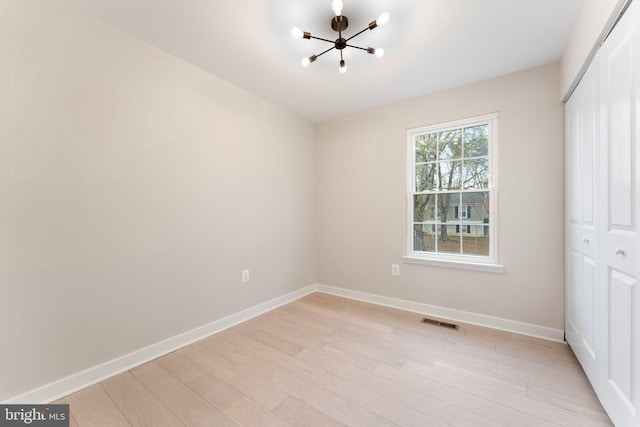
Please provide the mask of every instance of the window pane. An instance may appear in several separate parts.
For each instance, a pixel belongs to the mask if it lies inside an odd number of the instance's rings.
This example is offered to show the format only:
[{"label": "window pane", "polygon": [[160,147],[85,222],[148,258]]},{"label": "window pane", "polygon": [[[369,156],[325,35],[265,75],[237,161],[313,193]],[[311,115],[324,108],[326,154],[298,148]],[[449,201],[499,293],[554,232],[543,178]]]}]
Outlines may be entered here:
[{"label": "window pane", "polygon": [[456,129],[458,130],[447,131],[439,133],[439,160],[443,160],[458,159],[462,157],[462,145],[461,136],[462,134],[460,129]]},{"label": "window pane", "polygon": [[438,253],[446,253],[461,254],[461,246],[460,248],[461,241],[460,237],[456,232],[456,225],[459,225],[459,221],[458,223],[452,223],[442,224],[438,225],[438,242],[437,240]]},{"label": "window pane", "polygon": [[488,156],[488,125],[483,125],[467,128],[464,129],[464,157],[469,157]]},{"label": "window pane", "polygon": [[437,133],[431,133],[433,134],[419,135],[415,137],[415,163],[421,163],[431,161],[435,161],[437,157]]},{"label": "window pane", "polygon": [[464,189],[477,188],[477,189],[488,188],[489,180],[489,164],[487,158],[480,158],[482,159],[464,160],[463,181],[462,185]]},{"label": "window pane", "polygon": [[453,190],[460,189],[461,177],[462,161],[446,161],[442,162],[439,162],[439,177],[440,183],[439,190]]},{"label": "window pane", "polygon": [[437,222],[448,223],[455,222],[459,223],[460,220],[455,218],[455,208],[458,207],[459,209],[460,201],[460,193],[447,193],[443,194],[439,194],[437,200]]},{"label": "window pane", "polygon": [[435,252],[435,234],[434,229],[435,225],[414,225],[414,250],[417,251],[431,252]]},{"label": "window pane", "polygon": [[490,200],[489,191],[483,192],[476,192],[462,193],[462,204],[467,205],[467,219],[466,223],[471,224],[477,223],[480,224],[488,224],[490,217]]},{"label": "window pane", "polygon": [[429,163],[425,164],[416,165],[416,192],[428,191],[432,191],[437,189],[436,177],[436,169],[437,171],[436,163]]},{"label": "window pane", "polygon": [[489,227],[490,226],[484,225],[469,224],[470,233],[461,235],[463,250],[463,254],[469,255],[490,256]]},{"label": "window pane", "polygon": [[414,195],[414,222],[435,222],[435,202],[436,196],[432,194],[427,195]]}]

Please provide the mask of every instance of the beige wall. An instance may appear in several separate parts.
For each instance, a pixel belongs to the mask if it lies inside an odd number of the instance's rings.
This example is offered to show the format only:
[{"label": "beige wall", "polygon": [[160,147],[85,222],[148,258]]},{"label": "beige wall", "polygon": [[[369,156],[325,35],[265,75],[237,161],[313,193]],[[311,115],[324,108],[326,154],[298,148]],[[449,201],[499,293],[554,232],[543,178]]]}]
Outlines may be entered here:
[{"label": "beige wall", "polygon": [[[423,97],[326,123],[318,127],[316,151],[317,214],[316,277],[318,283],[539,325],[562,330],[564,322],[563,209],[563,107],[558,98],[560,79],[560,64],[553,64],[480,83]],[[499,111],[499,229],[500,261],[506,269],[504,274],[469,271],[402,263],[406,242],[406,129]],[[400,264],[401,276],[390,276],[391,263]]]},{"label": "beige wall", "polygon": [[[54,1],[3,0],[0,4],[0,320],[2,331],[0,358],[0,401],[310,284],[314,283],[314,127],[297,117],[95,20],[66,11]],[[251,284],[240,285],[240,271],[251,268]]]},{"label": "beige wall", "polygon": [[[561,81],[559,63],[362,113],[314,127],[303,120],[94,19],[68,11],[55,2],[0,1],[0,324],[3,330],[0,357],[0,401],[128,353],[315,282],[561,329],[563,325],[563,113],[557,96]],[[499,111],[500,199],[500,260],[507,270],[503,275],[402,264],[405,247],[405,169],[406,129]],[[251,269],[251,284],[240,285],[240,270]],[[392,262],[402,265],[399,278],[389,275]]]},{"label": "beige wall", "polygon": [[582,68],[587,60],[592,50],[597,45],[605,27],[612,22],[625,0],[584,0],[578,17],[575,24],[568,42],[561,62],[562,66],[562,76],[561,93],[565,97],[576,81]]}]

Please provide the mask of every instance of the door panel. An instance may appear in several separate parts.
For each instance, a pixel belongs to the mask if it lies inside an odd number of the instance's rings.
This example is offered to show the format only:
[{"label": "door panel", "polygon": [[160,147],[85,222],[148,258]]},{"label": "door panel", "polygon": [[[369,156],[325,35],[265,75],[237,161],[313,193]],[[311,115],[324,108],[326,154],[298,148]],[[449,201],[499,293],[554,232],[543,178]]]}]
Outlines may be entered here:
[{"label": "door panel", "polygon": [[600,269],[596,298],[598,306],[596,321],[596,354],[602,354],[606,362],[598,376],[602,379],[596,387],[596,393],[616,426],[640,426],[640,316],[637,311],[640,306],[637,281],[640,276],[640,243],[638,226],[639,204],[638,198],[639,184],[637,169],[640,154],[638,144],[640,128],[640,34],[638,26],[640,22],[640,1],[634,1],[602,47],[599,53],[601,80],[601,125],[600,142],[601,202],[600,252],[598,258]]},{"label": "door panel", "polygon": [[634,223],[633,212],[633,187],[634,163],[632,147],[633,143],[632,132],[634,105],[632,105],[633,75],[634,68],[633,63],[634,58],[632,33],[630,33],[613,52],[606,57],[607,73],[608,105],[609,139],[611,143],[609,149],[609,182],[608,191],[610,200],[609,207],[609,225],[611,230],[618,229],[628,230],[632,228]]},{"label": "door panel", "polygon": [[578,272],[579,260],[580,256],[579,252],[570,248],[567,252],[567,264],[566,269],[567,273],[566,302],[566,321],[565,332],[566,340],[572,348],[575,353],[581,353],[581,348],[582,343],[580,331],[578,324],[578,307],[580,302],[578,296],[577,290],[579,273]]},{"label": "door panel", "polygon": [[596,271],[596,261],[592,258],[587,256],[583,256],[582,269],[583,274],[582,278],[583,286],[580,300],[581,311],[580,321],[582,336],[582,341],[590,359],[596,359],[595,347],[594,310],[594,296],[597,278]]},{"label": "door panel", "polygon": [[632,370],[634,365],[632,343],[629,337],[634,335],[633,314],[633,297],[636,287],[636,279],[616,270],[610,270],[608,287],[609,291],[609,339],[610,344],[608,366],[608,376],[610,385],[625,405],[632,407]]},{"label": "door panel", "polygon": [[594,294],[598,276],[598,235],[597,228],[599,212],[596,201],[598,197],[598,138],[599,108],[598,104],[599,92],[599,70],[597,66],[592,66],[587,71],[580,84],[565,107],[566,120],[567,206],[566,238],[567,248],[566,257],[567,265],[566,332],[566,339],[576,355],[590,379],[595,378],[596,350],[596,338],[594,326]]}]

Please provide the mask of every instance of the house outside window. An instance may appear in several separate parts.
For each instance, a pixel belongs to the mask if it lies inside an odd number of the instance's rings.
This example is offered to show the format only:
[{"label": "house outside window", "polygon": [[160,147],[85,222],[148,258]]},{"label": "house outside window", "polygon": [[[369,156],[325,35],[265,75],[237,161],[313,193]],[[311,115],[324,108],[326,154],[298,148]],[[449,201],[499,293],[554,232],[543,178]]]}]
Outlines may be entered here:
[{"label": "house outside window", "polygon": [[467,218],[468,216],[468,206],[464,205],[460,206],[454,206],[455,212],[455,218]]},{"label": "house outside window", "polygon": [[408,130],[408,201],[407,260],[437,260],[491,264],[497,264],[497,176],[496,172],[497,152],[497,114],[483,116]]}]

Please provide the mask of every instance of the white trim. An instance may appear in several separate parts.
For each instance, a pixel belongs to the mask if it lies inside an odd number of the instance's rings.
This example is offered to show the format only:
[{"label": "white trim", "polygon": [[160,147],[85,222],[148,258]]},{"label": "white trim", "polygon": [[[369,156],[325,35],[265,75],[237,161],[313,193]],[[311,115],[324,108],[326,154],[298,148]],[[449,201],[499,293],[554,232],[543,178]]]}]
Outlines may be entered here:
[{"label": "white trim", "polygon": [[469,270],[499,273],[504,273],[504,266],[499,264],[476,262],[478,263],[471,262],[467,259],[462,260],[453,260],[430,258],[426,258],[410,256],[403,256],[402,258],[404,263],[424,265]]},{"label": "white trim", "polygon": [[[499,208],[498,151],[498,142],[499,111],[487,114],[481,115],[438,124],[424,126],[407,130],[407,198],[405,203],[406,209],[406,246],[405,259],[428,260],[432,262],[415,262],[415,263],[457,268],[476,269],[471,266],[478,264],[485,264],[497,267],[499,260]],[[471,127],[482,124],[489,124],[489,141],[488,150],[489,172],[489,181],[488,188],[459,190],[460,193],[475,192],[489,192],[490,202],[490,217],[489,222],[490,244],[490,252],[488,257],[482,257],[483,261],[474,262],[474,256],[459,254],[460,261],[448,262],[448,255],[441,253],[426,253],[413,250],[414,226],[413,197],[415,193],[415,136],[419,134],[438,132],[467,127]],[[501,268],[489,267],[481,271],[497,271]],[[451,193],[449,191],[435,191],[429,194]],[[470,264],[466,267],[459,267],[464,264]]]},{"label": "white trim", "polygon": [[303,297],[316,291],[316,285],[311,285],[265,302],[183,333],[82,371],[6,400],[3,404],[16,404],[20,403],[43,404],[51,402],[135,367],[238,324],[264,313]]},{"label": "white trim", "polygon": [[320,292],[375,304],[442,318],[559,342],[563,342],[564,331],[526,323],[421,303],[319,284],[314,284],[265,302],[154,344],[61,379],[1,402],[3,404],[17,404],[21,403],[44,404],[51,402],[169,353],[197,341],[315,292]]},{"label": "white trim", "polygon": [[543,339],[551,341],[564,343],[564,331],[537,325],[501,318],[442,307],[383,296],[331,286],[316,284],[317,291],[347,298],[403,310],[442,318],[519,334]]}]

